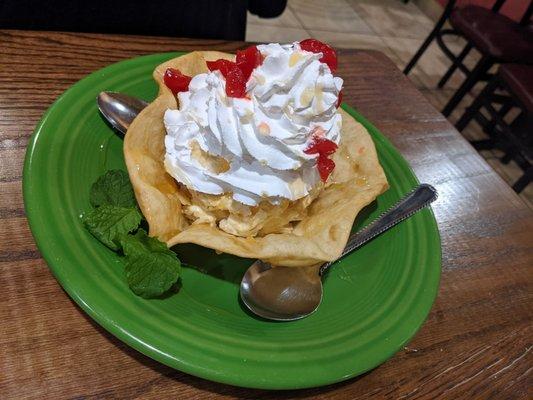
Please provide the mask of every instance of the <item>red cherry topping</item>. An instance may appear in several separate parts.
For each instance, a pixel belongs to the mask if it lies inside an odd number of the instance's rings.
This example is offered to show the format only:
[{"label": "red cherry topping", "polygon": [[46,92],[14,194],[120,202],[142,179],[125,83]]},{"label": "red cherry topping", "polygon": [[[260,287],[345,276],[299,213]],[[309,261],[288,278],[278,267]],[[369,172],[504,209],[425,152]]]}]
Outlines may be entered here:
[{"label": "red cherry topping", "polygon": [[223,59],[219,59],[215,61],[206,61],[207,66],[210,71],[214,71],[219,70],[222,74],[224,77],[228,73],[230,69],[236,66],[237,65],[233,62],[228,60]]},{"label": "red cherry topping", "polygon": [[247,82],[253,70],[257,67],[261,65],[263,58],[260,52],[256,46],[251,46],[246,49],[241,51],[236,51],[236,63],[243,73],[244,77]]},{"label": "red cherry topping", "polygon": [[245,97],[246,91],[246,82],[243,73],[236,63],[228,60],[221,59],[214,61],[207,61],[207,66],[210,71],[219,70],[226,80],[226,94],[230,97],[235,97],[240,98]]},{"label": "red cherry topping", "polygon": [[328,65],[332,73],[336,71],[337,67],[337,56],[335,50],[330,46],[322,42],[315,39],[305,39],[299,43],[302,50],[303,50],[315,53],[322,53],[323,55],[320,60],[322,62]]},{"label": "red cherry topping", "polygon": [[245,80],[241,70],[238,68],[232,68],[225,77],[226,79],[226,94],[230,97],[243,98],[246,94],[246,80]]},{"label": "red cherry topping", "polygon": [[314,143],[310,147],[303,152],[309,154],[318,154],[324,156],[328,156],[332,154],[336,151],[338,147],[336,143],[327,139],[321,138],[319,139],[315,139]]},{"label": "red cherry topping", "polygon": [[330,159],[326,156],[320,155],[318,159],[317,166],[322,182],[326,182],[329,176],[334,169],[335,165],[334,161]]},{"label": "red cherry topping", "polygon": [[338,98],[338,100],[336,104],[336,107],[339,108],[342,102],[343,96],[343,94],[342,89],[339,93]]},{"label": "red cherry topping", "polygon": [[304,153],[309,154],[317,154],[319,155],[317,163],[317,167],[321,178],[323,182],[326,182],[330,174],[335,167],[335,162],[328,157],[336,151],[338,147],[336,143],[330,140],[323,138],[315,137],[312,145],[308,149],[304,150]]},{"label": "red cherry topping", "polygon": [[182,74],[179,70],[173,68],[169,68],[165,71],[164,78],[164,83],[172,92],[175,95],[180,92],[188,91],[188,87],[190,82],[192,78],[188,76]]}]

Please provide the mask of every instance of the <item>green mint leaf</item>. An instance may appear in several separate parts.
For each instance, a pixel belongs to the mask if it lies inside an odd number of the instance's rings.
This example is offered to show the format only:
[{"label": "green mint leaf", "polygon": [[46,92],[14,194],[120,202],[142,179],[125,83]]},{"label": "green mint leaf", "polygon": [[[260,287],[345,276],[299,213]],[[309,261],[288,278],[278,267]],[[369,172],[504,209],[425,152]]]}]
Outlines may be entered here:
[{"label": "green mint leaf", "polygon": [[181,263],[174,253],[167,248],[166,244],[155,238],[149,237],[144,230],[139,229],[135,235],[121,235],[120,240],[125,257],[125,267],[126,279],[131,290],[136,294],[144,298],[151,298],[158,297],[166,292],[178,281],[181,270]]},{"label": "green mint leaf", "polygon": [[125,234],[134,230],[139,226],[142,217],[137,208],[128,208],[110,205],[101,205],[100,207],[92,210],[84,217],[83,221],[85,226],[94,237],[111,249],[116,251],[120,248],[115,241],[120,235]]},{"label": "green mint leaf", "polygon": [[127,172],[120,170],[111,170],[99,177],[97,181],[92,185],[90,192],[90,202],[93,207],[108,205],[124,207],[136,207],[137,205],[132,186]]}]

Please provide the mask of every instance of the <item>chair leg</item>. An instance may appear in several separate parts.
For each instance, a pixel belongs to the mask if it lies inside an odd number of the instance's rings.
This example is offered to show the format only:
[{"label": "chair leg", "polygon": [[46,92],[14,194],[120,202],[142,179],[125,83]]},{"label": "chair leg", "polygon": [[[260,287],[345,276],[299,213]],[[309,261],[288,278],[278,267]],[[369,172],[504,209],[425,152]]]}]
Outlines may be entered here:
[{"label": "chair leg", "polygon": [[467,44],[450,67],[446,73],[441,79],[438,83],[438,88],[442,88],[453,74],[455,72],[459,65],[464,59],[468,54],[473,47],[471,43],[467,43]]},{"label": "chair leg", "polygon": [[471,106],[467,107],[465,111],[458,121],[455,126],[458,131],[462,131],[466,127],[479,111],[482,105],[482,100],[479,95]]},{"label": "chair leg", "polygon": [[516,152],[509,150],[500,158],[500,162],[504,164],[509,164],[509,163],[514,157]]},{"label": "chair leg", "polygon": [[436,33],[435,28],[426,39],[406,66],[403,71],[403,72],[406,76],[416,64],[426,50],[429,46],[435,37],[437,32]]},{"label": "chair leg", "polygon": [[490,68],[494,63],[493,59],[489,57],[483,56],[481,60],[477,64],[471,73],[452,97],[448,102],[442,112],[442,113],[447,118],[464,97],[480,79]]},{"label": "chair leg", "polygon": [[455,1],[450,1],[446,7],[443,13],[437,22],[435,26],[423,43],[409,62],[406,66],[403,71],[406,76],[416,64],[438,33],[448,18],[452,11]]},{"label": "chair leg", "polygon": [[475,149],[479,151],[482,150],[489,150],[494,148],[495,144],[493,140],[491,139],[480,139],[482,140],[471,141],[470,143]]},{"label": "chair leg", "polygon": [[530,183],[533,178],[533,166],[530,166],[520,178],[514,183],[512,187],[515,192],[519,193]]},{"label": "chair leg", "polygon": [[[498,113],[503,120],[505,117],[508,113],[513,107],[513,103],[509,98],[509,101],[505,102],[502,106],[498,112]],[[490,136],[494,136],[494,133],[496,125],[496,119],[493,118],[490,122],[489,126],[483,128],[483,130],[486,134]]]},{"label": "chair leg", "polygon": [[489,101],[490,96],[492,95],[498,86],[498,82],[497,77],[488,83],[482,91],[475,99],[471,105],[467,107],[465,111],[461,117],[455,125],[455,126],[458,131],[462,131],[468,124],[476,115],[479,111],[485,101]]},{"label": "chair leg", "polygon": [[521,111],[513,120],[510,125],[511,128],[516,131],[525,130],[529,131],[528,127],[531,126],[532,122],[530,119],[531,119],[531,115],[523,111]]}]

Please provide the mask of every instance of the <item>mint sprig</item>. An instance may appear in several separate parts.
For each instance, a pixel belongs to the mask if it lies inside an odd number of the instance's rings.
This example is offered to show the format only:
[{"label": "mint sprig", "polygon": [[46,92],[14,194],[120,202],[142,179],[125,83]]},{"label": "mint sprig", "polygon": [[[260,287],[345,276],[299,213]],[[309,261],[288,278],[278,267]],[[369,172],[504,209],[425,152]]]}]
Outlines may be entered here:
[{"label": "mint sprig", "polygon": [[104,205],[109,205],[123,207],[137,207],[137,205],[133,189],[127,172],[120,170],[111,170],[99,177],[97,181],[92,185],[90,192],[90,202],[93,207],[98,207]]},{"label": "mint sprig", "polygon": [[169,250],[166,244],[155,238],[149,237],[145,231],[139,228],[142,217],[136,202],[134,192],[126,172],[119,170],[111,170],[102,175],[92,186],[90,192],[90,202],[95,208],[88,212],[83,218],[83,222],[88,231],[97,239],[112,250],[118,252],[122,251],[124,256],[122,260],[125,265],[126,280],[131,290],[136,294],[144,298],[152,298],[159,297],[169,291],[179,279],[181,271],[181,264],[175,253]]},{"label": "mint sprig", "polygon": [[141,221],[142,217],[137,208],[129,208],[110,205],[106,204],[92,210],[84,217],[83,221],[86,228],[92,235],[109,248],[116,251],[120,250],[119,245],[115,241],[120,235],[128,233],[137,229]]},{"label": "mint sprig", "polygon": [[123,235],[120,240],[125,257],[125,267],[126,279],[131,290],[136,294],[145,298],[152,298],[161,296],[169,290],[178,280],[181,272],[181,264],[174,253],[167,248],[166,244],[161,242],[157,239],[148,236],[144,230],[139,229],[135,235]]}]

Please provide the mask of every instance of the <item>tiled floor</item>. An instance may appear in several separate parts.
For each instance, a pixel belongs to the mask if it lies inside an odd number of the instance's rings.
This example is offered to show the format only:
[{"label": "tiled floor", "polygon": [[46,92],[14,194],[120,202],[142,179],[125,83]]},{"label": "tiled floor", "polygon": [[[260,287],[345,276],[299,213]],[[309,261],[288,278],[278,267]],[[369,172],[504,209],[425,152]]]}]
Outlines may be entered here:
[{"label": "tiled floor", "polygon": [[[434,26],[434,21],[425,15],[412,1],[406,4],[399,0],[300,0],[288,0],[288,6],[280,17],[272,19],[261,19],[249,13],[245,40],[253,42],[289,42],[311,37],[325,41],[336,47],[376,49],[384,53],[402,70]],[[411,80],[437,109],[441,110],[465,77],[460,73],[455,73],[443,89],[437,89],[437,83],[450,65],[448,60],[434,42],[408,76]],[[514,183],[521,174],[520,168],[513,162],[507,165],[502,164],[498,159],[499,153],[492,151],[485,151],[481,154],[493,168],[510,184]],[[475,123],[471,123],[462,134],[468,138],[479,138],[484,135]],[[449,119],[453,124],[465,108],[473,99],[468,95]],[[533,209],[533,185],[529,185],[521,194],[522,199]],[[464,44],[460,39],[451,39],[450,46],[452,50],[458,52]],[[464,62],[471,67],[480,56],[472,51]],[[479,87],[475,87],[474,92],[479,92]]]}]

